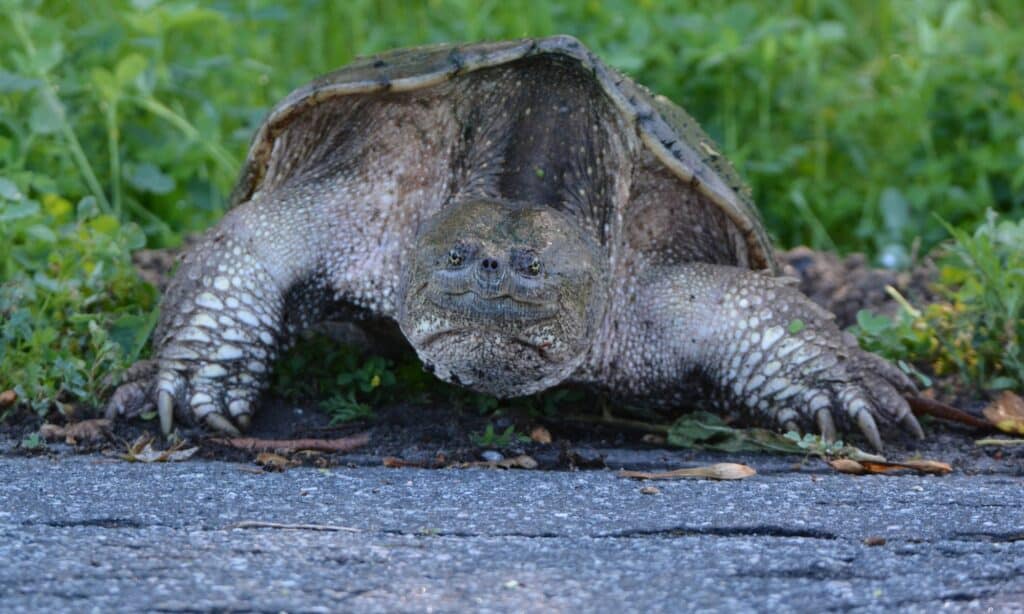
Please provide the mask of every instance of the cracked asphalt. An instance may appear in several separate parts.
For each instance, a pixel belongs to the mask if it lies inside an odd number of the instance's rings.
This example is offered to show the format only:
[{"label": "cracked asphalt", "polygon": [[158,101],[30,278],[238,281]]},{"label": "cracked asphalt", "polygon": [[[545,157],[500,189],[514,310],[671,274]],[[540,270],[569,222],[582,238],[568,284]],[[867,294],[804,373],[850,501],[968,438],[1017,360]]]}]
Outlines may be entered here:
[{"label": "cracked asphalt", "polygon": [[[297,468],[281,473],[254,473],[251,465],[204,461],[154,465],[132,464],[99,456],[0,458],[0,603],[0,611],[191,611],[692,611],[965,610],[1024,611],[1024,476],[1006,474],[884,477],[787,470],[780,460],[753,461],[760,474],[740,482],[682,481],[641,483],[620,478],[612,471],[549,472],[470,469]],[[245,521],[332,526],[299,528],[241,528]],[[641,489],[652,484],[661,492],[646,495]]]}]

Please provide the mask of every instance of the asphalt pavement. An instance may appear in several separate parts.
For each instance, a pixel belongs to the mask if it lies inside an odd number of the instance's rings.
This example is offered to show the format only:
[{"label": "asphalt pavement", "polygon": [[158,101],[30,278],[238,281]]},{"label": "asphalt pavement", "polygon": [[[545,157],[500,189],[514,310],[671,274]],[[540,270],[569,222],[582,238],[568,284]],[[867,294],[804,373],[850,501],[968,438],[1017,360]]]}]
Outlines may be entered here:
[{"label": "asphalt pavement", "polygon": [[294,468],[282,473],[256,473],[252,465],[205,461],[139,465],[99,456],[67,456],[0,459],[0,611],[320,612],[337,611],[731,611],[1024,611],[1024,476],[1009,474],[879,477],[788,470],[767,456],[760,474],[744,481],[635,482],[605,470],[571,472],[479,469]]}]

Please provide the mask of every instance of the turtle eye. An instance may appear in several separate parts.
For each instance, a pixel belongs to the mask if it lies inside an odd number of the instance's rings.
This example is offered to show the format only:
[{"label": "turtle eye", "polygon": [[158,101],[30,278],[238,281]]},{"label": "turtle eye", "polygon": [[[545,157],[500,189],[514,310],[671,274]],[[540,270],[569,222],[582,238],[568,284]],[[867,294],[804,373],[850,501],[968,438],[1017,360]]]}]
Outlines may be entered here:
[{"label": "turtle eye", "polygon": [[451,249],[448,254],[448,265],[452,267],[456,267],[461,266],[464,261],[464,257],[459,249]]},{"label": "turtle eye", "polygon": [[526,268],[527,273],[532,276],[536,276],[540,273],[541,267],[540,261],[534,256],[529,262]]}]

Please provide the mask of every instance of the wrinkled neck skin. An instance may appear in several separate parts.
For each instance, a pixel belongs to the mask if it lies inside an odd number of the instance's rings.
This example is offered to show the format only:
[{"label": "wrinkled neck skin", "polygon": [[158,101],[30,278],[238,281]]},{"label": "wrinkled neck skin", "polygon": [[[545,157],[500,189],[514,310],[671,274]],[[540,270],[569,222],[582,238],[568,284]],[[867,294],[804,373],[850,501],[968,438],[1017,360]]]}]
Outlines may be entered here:
[{"label": "wrinkled neck skin", "polygon": [[524,396],[553,386],[567,379],[585,359],[605,312],[608,283],[607,267],[597,245],[570,217],[548,207],[498,200],[474,199],[449,205],[420,229],[402,280],[399,299],[399,325],[428,370],[441,379],[499,397]]}]

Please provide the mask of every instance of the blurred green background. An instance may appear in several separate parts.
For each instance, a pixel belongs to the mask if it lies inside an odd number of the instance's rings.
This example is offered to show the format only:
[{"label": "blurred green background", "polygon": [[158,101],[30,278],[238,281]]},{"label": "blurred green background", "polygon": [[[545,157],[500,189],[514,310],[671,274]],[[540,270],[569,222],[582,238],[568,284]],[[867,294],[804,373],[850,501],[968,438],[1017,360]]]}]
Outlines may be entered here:
[{"label": "blurred green background", "polygon": [[1011,221],[1024,215],[1024,2],[1009,1],[823,0],[648,2],[373,1],[365,0],[44,2],[0,0],[0,311],[4,318],[0,362],[0,390],[15,386],[41,406],[56,395],[80,399],[95,398],[102,376],[137,355],[153,318],[156,292],[136,279],[128,255],[133,248],[176,245],[184,235],[207,227],[221,215],[248,142],[266,110],[289,90],[360,55],[424,43],[572,33],[612,65],[685,107],[698,118],[751,185],[771,232],[784,247],[802,244],[843,252],[864,251],[877,263],[900,268],[950,235],[941,222],[973,230],[990,208]]}]

